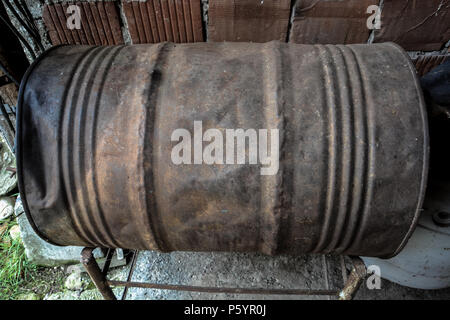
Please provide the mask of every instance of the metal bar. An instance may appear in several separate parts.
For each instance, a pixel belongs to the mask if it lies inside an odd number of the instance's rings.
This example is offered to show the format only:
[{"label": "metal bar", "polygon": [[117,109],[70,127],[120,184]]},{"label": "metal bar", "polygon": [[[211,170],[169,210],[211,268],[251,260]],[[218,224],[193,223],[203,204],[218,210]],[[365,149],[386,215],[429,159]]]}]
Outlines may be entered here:
[{"label": "metal bar", "polygon": [[109,270],[110,266],[115,250],[115,249],[108,248],[105,263],[103,267],[102,273],[105,278],[106,278],[107,274]]},{"label": "metal bar", "polygon": [[348,279],[347,272],[345,264],[344,256],[342,255],[339,256],[340,260],[341,269],[343,281],[344,285],[346,283]]},{"label": "metal bar", "polygon": [[4,17],[0,14],[0,18],[15,36],[19,39],[29,52],[33,59],[36,59],[36,55],[33,49],[16,28]]},{"label": "metal bar", "polygon": [[4,75],[0,76],[0,87],[13,83],[14,83],[7,75]]},{"label": "metal bar", "polygon": [[97,288],[100,292],[105,300],[117,300],[113,292],[96,261],[93,255],[94,248],[83,248],[81,255],[81,262],[87,271],[87,272]]},{"label": "metal bar", "polygon": [[20,86],[20,82],[11,75],[8,71],[5,66],[4,67],[0,61],[0,70],[11,80],[18,86]]},{"label": "metal bar", "polygon": [[3,104],[3,99],[0,98],[0,109],[1,113],[4,117],[10,129],[13,133],[15,136],[15,128],[11,121],[7,112]]},{"label": "metal bar", "polygon": [[[130,268],[130,270],[127,277],[127,281],[128,283],[131,282],[132,276],[134,272],[138,255],[139,251],[137,250],[136,249],[133,253],[133,256]],[[122,295],[121,300],[125,300],[128,292],[128,287],[125,287]]]},{"label": "metal bar", "polygon": [[353,264],[353,268],[343,289],[339,293],[339,300],[352,300],[358,290],[364,279],[366,275],[366,268],[363,261],[358,257],[351,257]]},{"label": "metal bar", "polygon": [[[325,254],[323,254],[321,258],[323,269],[323,276],[325,284],[325,289],[328,290],[330,289],[329,283],[328,272],[327,258]],[[330,297],[328,297],[328,300],[330,300]]]},{"label": "metal bar", "polygon": [[111,286],[120,286],[129,287],[144,288],[166,290],[191,291],[194,292],[219,293],[248,294],[262,294],[285,295],[335,295],[338,293],[334,290],[329,290],[291,289],[274,289],[252,288],[226,288],[220,287],[216,288],[212,287],[188,286],[184,285],[178,285],[160,284],[150,283],[134,282],[122,281],[108,280],[107,283]]},{"label": "metal bar", "polygon": [[[8,1],[4,1],[4,2],[15,17],[19,23],[28,33],[31,37],[34,43],[39,49],[43,51],[45,50],[40,40],[40,36],[38,32],[31,24],[32,22],[28,23],[22,19],[20,15],[17,11],[15,7],[9,2]],[[21,11],[18,7],[16,2],[15,5],[19,11]],[[26,21],[26,18],[24,14],[25,19]]]}]

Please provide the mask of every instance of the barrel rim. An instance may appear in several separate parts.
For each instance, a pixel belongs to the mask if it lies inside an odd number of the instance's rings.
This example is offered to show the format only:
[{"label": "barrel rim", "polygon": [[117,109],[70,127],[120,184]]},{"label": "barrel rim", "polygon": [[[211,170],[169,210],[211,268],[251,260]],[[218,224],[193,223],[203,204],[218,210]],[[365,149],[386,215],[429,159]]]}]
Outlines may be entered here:
[{"label": "barrel rim", "polygon": [[418,96],[420,113],[421,113],[423,136],[423,160],[421,181],[420,186],[420,190],[415,213],[409,229],[405,235],[402,241],[393,254],[379,257],[383,259],[388,259],[393,257],[400,253],[400,252],[405,246],[412,235],[418,223],[418,221],[422,211],[422,206],[424,201],[428,177],[430,144],[429,137],[429,130],[426,106],[419,80],[416,70],[410,57],[401,46],[393,42],[386,42],[385,44],[396,48],[399,53],[404,56],[409,69],[414,79],[416,90]]},{"label": "barrel rim", "polygon": [[22,165],[23,163],[23,151],[21,146],[22,136],[22,122],[21,120],[23,104],[23,96],[27,82],[33,71],[40,62],[51,52],[58,48],[68,46],[63,44],[54,46],[46,50],[38,57],[33,61],[26,71],[21,81],[19,89],[16,112],[16,127],[15,148],[17,179],[18,186],[23,208],[27,218],[34,232],[43,240],[50,244],[58,246],[64,246],[54,242],[42,233],[36,225],[29,209],[25,191],[23,169]]}]

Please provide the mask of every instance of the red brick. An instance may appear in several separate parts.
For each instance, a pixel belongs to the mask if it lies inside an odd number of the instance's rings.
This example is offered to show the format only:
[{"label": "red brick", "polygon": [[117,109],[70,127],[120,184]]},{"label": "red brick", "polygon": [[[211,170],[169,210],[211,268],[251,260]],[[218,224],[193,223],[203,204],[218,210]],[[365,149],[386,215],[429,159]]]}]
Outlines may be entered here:
[{"label": "red brick", "polygon": [[209,0],[208,23],[208,41],[216,42],[225,41],[240,41],[263,42],[274,40],[286,41],[290,10],[291,0]]},{"label": "red brick", "polygon": [[[94,3],[89,3],[78,1],[67,3],[48,4],[44,6],[43,19],[48,30],[50,39],[53,45],[64,44],[79,44],[102,45],[106,45],[123,44],[123,39],[120,26],[118,11],[114,2],[99,1]],[[68,30],[67,26],[67,18],[71,15],[66,12],[69,5],[78,5],[80,9],[81,19],[81,29]]]},{"label": "red brick", "polygon": [[179,43],[194,42],[199,42],[203,41],[203,34],[201,4],[201,0],[161,0],[135,1],[123,0],[123,6],[133,44],[144,43],[155,43],[167,41]]},{"label": "red brick", "polygon": [[378,0],[337,0],[325,1],[307,0],[305,1],[297,1],[294,10],[294,16],[290,38],[290,42],[310,44],[338,44],[361,43],[366,43],[369,37],[371,31],[367,27],[367,20],[371,14],[366,13],[369,6],[378,4]]}]

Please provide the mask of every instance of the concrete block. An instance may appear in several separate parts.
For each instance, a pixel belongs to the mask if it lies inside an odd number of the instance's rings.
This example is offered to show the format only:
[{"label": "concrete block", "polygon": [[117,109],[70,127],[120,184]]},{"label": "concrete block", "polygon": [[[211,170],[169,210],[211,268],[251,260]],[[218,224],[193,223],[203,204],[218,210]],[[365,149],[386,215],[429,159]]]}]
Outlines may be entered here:
[{"label": "concrete block", "polygon": [[[20,197],[18,197],[15,206],[15,214],[17,217],[17,221],[20,227],[22,241],[24,245],[27,258],[34,264],[42,266],[58,266],[68,264],[79,264],[82,247],[74,246],[66,246],[66,247],[51,245],[39,237],[34,231],[28,220],[24,211]],[[95,252],[95,257],[99,258],[103,257],[103,253],[97,249]]]}]

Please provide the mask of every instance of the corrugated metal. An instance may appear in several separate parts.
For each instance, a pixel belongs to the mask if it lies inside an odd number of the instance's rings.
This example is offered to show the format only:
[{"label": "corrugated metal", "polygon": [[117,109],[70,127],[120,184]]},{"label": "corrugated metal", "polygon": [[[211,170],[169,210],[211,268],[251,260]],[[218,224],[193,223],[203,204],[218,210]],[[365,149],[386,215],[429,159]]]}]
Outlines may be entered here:
[{"label": "corrugated metal", "polygon": [[146,1],[124,1],[123,6],[133,44],[146,43],[155,43],[167,41],[178,43],[195,42],[200,42],[204,41],[203,36],[201,6],[200,0],[150,0]]},{"label": "corrugated metal", "polygon": [[[123,44],[123,39],[120,26],[118,11],[114,2],[82,2],[76,1],[68,3],[58,3],[45,5],[43,15],[44,22],[48,30],[52,45],[65,44],[108,45]],[[67,14],[67,8],[71,5],[79,5],[81,17],[81,28],[70,30],[67,26],[67,19],[71,14]]]},{"label": "corrugated metal", "polygon": [[419,75],[422,76],[429,72],[430,71],[437,66],[444,62],[448,57],[449,56],[441,55],[437,55],[435,56],[419,56],[418,58],[414,59],[413,60],[414,64]]}]

